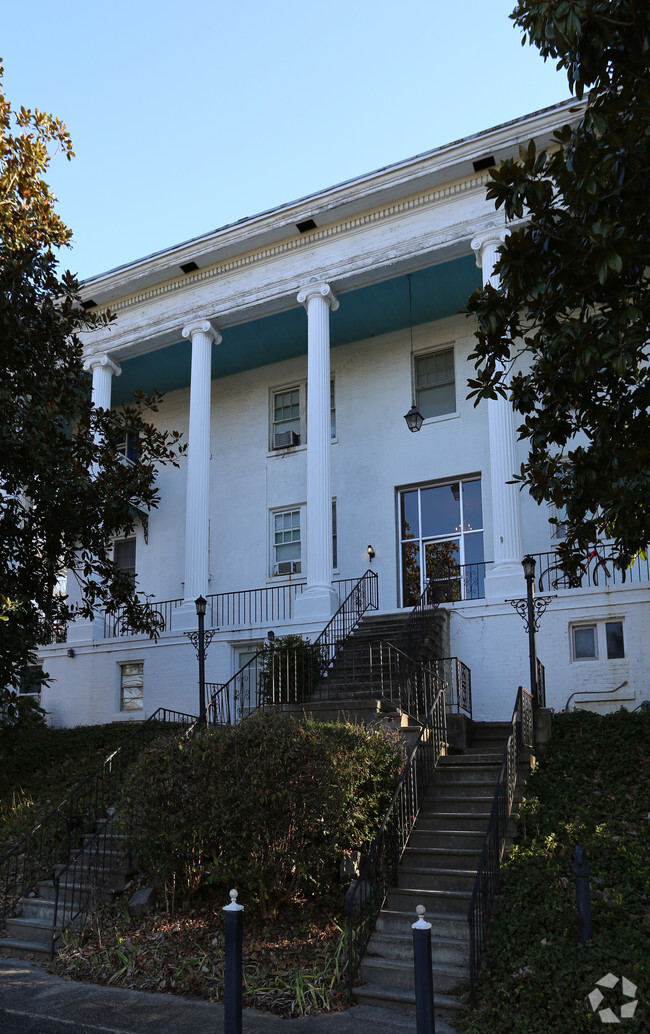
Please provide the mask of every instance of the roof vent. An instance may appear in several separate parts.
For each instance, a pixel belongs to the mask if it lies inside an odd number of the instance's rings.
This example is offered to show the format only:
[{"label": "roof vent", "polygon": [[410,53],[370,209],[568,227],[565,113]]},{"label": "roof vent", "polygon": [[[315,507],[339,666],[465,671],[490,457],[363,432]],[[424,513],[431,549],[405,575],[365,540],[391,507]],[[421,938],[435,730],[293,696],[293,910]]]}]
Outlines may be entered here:
[{"label": "roof vent", "polygon": [[191,261],[180,265],[181,270],[186,274],[196,271],[200,268],[198,266],[195,261]]},{"label": "roof vent", "polygon": [[492,167],[496,165],[495,159],[492,155],[488,155],[473,161],[473,168],[476,173]]},{"label": "roof vent", "polygon": [[311,218],[310,218],[297,223],[296,226],[300,234],[305,233],[317,228],[315,221]]}]

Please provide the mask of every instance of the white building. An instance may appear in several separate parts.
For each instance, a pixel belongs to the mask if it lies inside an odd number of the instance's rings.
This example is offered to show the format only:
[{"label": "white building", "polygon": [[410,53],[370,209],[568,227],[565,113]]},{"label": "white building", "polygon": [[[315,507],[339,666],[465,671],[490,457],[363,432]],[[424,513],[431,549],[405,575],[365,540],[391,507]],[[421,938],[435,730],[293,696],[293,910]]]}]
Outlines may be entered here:
[{"label": "white building", "polygon": [[[85,347],[97,405],[126,403],[135,389],[161,389],[166,395],[156,420],[181,431],[190,444],[186,461],[160,471],[161,504],[131,539],[114,546],[120,563],[137,571],[137,584],[166,618],[158,642],[132,635],[112,619],[70,625],[66,642],[42,649],[42,665],[54,679],[41,700],[56,726],[146,717],[160,706],[196,711],[196,654],[184,631],[196,628],[195,598],[208,597],[208,626],[220,624],[207,655],[206,678],[225,683],[271,631],[317,634],[338,606],[338,583],[362,576],[372,545],[381,611],[392,612],[413,604],[444,544],[460,567],[449,606],[451,651],[471,667],[475,718],[509,718],[518,684],[528,685],[528,644],[521,618],[508,600],[525,596],[521,557],[551,553],[556,532],[547,510],[507,483],[523,458],[511,408],[504,400],[474,406],[466,397],[474,328],[461,311],[473,289],[491,275],[505,220],[484,197],[489,168],[533,137],[541,145],[570,114],[564,104],[350,181],[93,278],[82,285],[85,303],[113,309],[117,323],[88,337]],[[650,643],[644,629],[649,574],[644,562],[622,577],[600,569],[597,586],[588,570],[579,588],[543,588],[555,597],[541,620],[537,652],[546,666],[547,704],[560,710],[572,693],[594,692],[587,706],[633,708],[645,698]],[[414,400],[425,419],[420,432],[410,433],[403,418]],[[538,575],[553,563],[547,555],[538,557]]]}]

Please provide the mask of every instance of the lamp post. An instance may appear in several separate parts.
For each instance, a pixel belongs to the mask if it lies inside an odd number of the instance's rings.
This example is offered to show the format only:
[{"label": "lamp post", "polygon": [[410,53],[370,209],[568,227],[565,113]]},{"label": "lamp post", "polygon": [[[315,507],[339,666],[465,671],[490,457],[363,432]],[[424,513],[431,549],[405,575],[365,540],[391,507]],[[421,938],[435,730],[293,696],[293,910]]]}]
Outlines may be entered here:
[{"label": "lamp post", "polygon": [[530,683],[530,689],[534,704],[538,703],[537,668],[536,641],[535,635],[536,631],[534,595],[534,584],[536,561],[534,556],[527,554],[522,561],[527,591],[526,602],[529,649]]},{"label": "lamp post", "polygon": [[[525,599],[512,599],[506,600],[517,612],[524,621],[524,629],[528,636],[529,647],[530,689],[534,706],[545,707],[545,692],[544,679],[538,680],[538,667],[535,635],[539,625],[539,620],[544,613],[554,597],[548,596],[535,597],[534,588],[536,561],[534,556],[527,554],[522,561],[522,565],[526,582],[527,594]],[[539,669],[543,674],[543,668],[540,664]]]},{"label": "lamp post", "polygon": [[199,724],[206,724],[205,676],[205,660],[208,647],[214,635],[218,629],[213,629],[205,633],[205,617],[207,605],[207,601],[202,595],[195,600],[195,605],[198,622],[198,631],[186,632],[185,634],[193,644],[197,653],[199,672]]}]

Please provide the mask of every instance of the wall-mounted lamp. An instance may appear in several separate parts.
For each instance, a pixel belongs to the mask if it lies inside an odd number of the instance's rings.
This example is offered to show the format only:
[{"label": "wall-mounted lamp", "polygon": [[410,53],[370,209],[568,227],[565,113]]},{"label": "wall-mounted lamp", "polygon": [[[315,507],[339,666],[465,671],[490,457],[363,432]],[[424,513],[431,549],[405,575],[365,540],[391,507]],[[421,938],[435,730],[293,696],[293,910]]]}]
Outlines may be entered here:
[{"label": "wall-mounted lamp", "polygon": [[273,630],[269,630],[268,634],[267,632],[267,637],[270,642],[273,642],[275,639],[275,633]]},{"label": "wall-mounted lamp", "polygon": [[369,544],[367,547],[367,553],[370,564],[371,563],[375,557],[375,552],[373,546]]},{"label": "wall-mounted lamp", "polygon": [[75,655],[75,650],[72,648],[68,648],[67,652],[67,656],[70,658],[74,658],[76,654]]}]

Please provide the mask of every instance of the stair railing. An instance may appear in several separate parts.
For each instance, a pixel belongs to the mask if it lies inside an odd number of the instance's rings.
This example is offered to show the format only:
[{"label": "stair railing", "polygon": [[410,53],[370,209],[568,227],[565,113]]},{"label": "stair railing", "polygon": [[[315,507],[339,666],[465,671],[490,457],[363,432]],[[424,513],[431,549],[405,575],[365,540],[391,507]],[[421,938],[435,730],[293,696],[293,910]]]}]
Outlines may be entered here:
[{"label": "stair railing", "polygon": [[501,765],[468,911],[470,950],[470,998],[473,1006],[475,985],[480,972],[482,951],[486,940],[495,896],[499,890],[500,866],[505,849],[509,819],[511,815],[517,780],[517,768],[524,751],[534,749],[533,697],[523,687],[519,687],[512,716],[510,730],[503,754]]},{"label": "stair railing", "polygon": [[331,665],[367,610],[378,609],[378,575],[369,570],[355,583],[328,624],[308,649],[287,650],[280,647],[276,656],[266,650],[259,651],[227,682],[217,686],[210,699],[207,709],[208,721],[212,724],[229,724],[240,721],[254,710],[274,704],[299,703],[306,700],[324,673]]},{"label": "stair railing", "polygon": [[[359,878],[353,885],[346,902],[348,917],[348,956],[347,979],[352,990],[362,959],[389,889],[396,884],[398,865],[412,831],[431,777],[446,746],[446,724],[445,687],[438,679],[438,689],[424,722],[418,739],[408,759],[378,833],[370,849]],[[432,672],[433,679],[438,677]]]},{"label": "stair railing", "polygon": [[196,717],[161,707],[145,721],[141,723],[107,759],[74,787],[62,802],[44,816],[41,821],[0,859],[0,920],[11,913],[21,898],[31,892],[38,883],[50,878],[56,864],[67,863],[71,853],[87,833],[93,831],[98,815],[106,814],[106,809],[111,806],[129,765],[145,746],[161,732],[179,725],[186,725],[196,722]]},{"label": "stair railing", "polygon": [[440,585],[442,579],[438,576],[443,569],[435,572],[433,576],[429,578],[423,591],[395,641],[395,645],[407,655],[416,658],[430,630],[432,614],[437,610],[440,603],[445,601],[441,598]]}]

